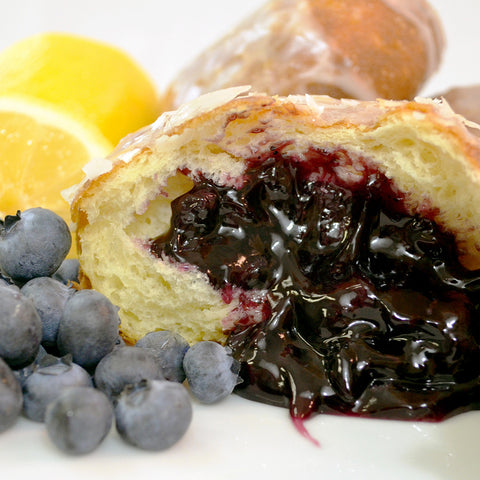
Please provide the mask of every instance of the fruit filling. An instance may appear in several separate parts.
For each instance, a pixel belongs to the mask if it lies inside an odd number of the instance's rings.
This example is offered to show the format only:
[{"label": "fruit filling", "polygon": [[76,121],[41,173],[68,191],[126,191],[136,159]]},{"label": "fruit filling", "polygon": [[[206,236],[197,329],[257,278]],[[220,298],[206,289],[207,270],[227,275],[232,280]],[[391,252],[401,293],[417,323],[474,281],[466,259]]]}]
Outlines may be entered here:
[{"label": "fruit filling", "polygon": [[459,262],[453,235],[444,231],[427,216],[407,215],[404,199],[384,176],[363,166],[354,177],[339,175],[338,165],[345,163],[345,152],[311,152],[300,160],[273,150],[268,158],[250,160],[240,186],[220,185],[199,174],[192,189],[172,202],[171,230],[150,242],[153,255],[194,266],[207,275],[227,303],[236,298],[242,313],[231,326],[228,342],[240,364],[242,381],[236,393],[251,399],[289,408],[293,417],[303,419],[314,413],[334,413],[398,419],[437,420],[480,406],[480,347],[479,297],[480,273],[467,271]]}]

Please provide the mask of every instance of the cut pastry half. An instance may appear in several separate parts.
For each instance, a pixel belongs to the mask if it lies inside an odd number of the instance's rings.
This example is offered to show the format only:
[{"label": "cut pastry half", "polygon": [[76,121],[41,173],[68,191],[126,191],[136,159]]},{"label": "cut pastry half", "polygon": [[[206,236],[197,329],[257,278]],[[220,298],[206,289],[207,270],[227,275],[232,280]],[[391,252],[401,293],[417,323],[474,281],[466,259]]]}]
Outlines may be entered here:
[{"label": "cut pastry half", "polygon": [[480,140],[445,103],[428,100],[366,102],[310,96],[273,97],[235,88],[211,93],[162,116],[152,125],[126,138],[109,158],[89,164],[85,181],[70,192],[84,286],[91,286],[109,297],[120,309],[122,335],[132,344],[151,330],[168,329],[181,333],[191,342],[207,339],[228,343],[243,366],[241,392],[250,398],[289,407],[297,418],[324,411],[406,418],[442,418],[471,404],[472,390],[477,394],[480,360],[478,317],[478,272],[480,265]]}]

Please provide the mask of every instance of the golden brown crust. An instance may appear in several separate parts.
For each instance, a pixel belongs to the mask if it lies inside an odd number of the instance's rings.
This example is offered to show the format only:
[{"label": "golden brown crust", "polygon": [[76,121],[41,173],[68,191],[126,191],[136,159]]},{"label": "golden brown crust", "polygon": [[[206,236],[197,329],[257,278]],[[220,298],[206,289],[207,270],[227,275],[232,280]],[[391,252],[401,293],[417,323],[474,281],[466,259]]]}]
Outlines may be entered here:
[{"label": "golden brown crust", "polygon": [[164,110],[173,109],[203,93],[231,86],[249,84],[257,91],[278,95],[301,94],[324,94],[339,98],[374,99],[378,98],[401,99],[412,99],[439,65],[443,50],[443,32],[439,19],[426,0],[274,0],[267,3],[234,30],[204,52],[181,72],[171,83],[162,102]]},{"label": "golden brown crust", "polygon": [[429,60],[427,47],[417,26],[408,19],[392,9],[381,0],[360,1],[356,0],[345,1],[317,0],[311,4],[311,12],[318,30],[322,32],[334,51],[340,52],[344,58],[348,58],[361,77],[372,79],[377,96],[382,98],[403,99],[410,99],[414,97],[427,76]]},{"label": "golden brown crust", "polygon": [[76,192],[72,206],[72,218],[76,221],[79,256],[83,271],[93,287],[103,292],[120,307],[123,333],[131,343],[152,328],[174,328],[191,340],[208,339],[222,340],[222,321],[234,314],[235,304],[225,305],[219,292],[210,286],[204,275],[193,269],[182,270],[166,261],[152,257],[148,249],[149,238],[168,231],[170,216],[170,202],[191,187],[192,179],[198,171],[222,184],[235,185],[245,169],[248,159],[284,142],[290,145],[284,151],[300,159],[311,149],[346,152],[352,163],[338,164],[337,175],[346,182],[356,182],[366,166],[381,171],[406,198],[406,205],[411,213],[428,214],[446,229],[455,233],[462,261],[470,268],[480,268],[480,139],[470,132],[461,116],[454,114],[446,103],[429,101],[405,102],[386,101],[364,102],[309,96],[273,97],[256,94],[236,96],[235,90],[200,98],[176,112],[165,113],[156,123],[124,140],[110,160],[110,169],[102,165],[103,174],[89,178]]}]

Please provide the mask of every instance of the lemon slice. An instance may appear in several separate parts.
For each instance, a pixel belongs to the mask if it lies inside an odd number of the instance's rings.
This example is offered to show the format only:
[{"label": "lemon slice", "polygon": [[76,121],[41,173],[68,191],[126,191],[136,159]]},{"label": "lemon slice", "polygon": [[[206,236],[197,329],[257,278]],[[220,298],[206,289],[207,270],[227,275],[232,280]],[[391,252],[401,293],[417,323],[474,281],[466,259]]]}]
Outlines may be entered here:
[{"label": "lemon slice", "polygon": [[92,39],[64,33],[49,32],[28,37],[12,45],[0,53],[0,96],[26,96],[49,103],[62,110],[69,113],[83,123],[90,123],[96,126],[111,143],[116,144],[125,135],[153,122],[159,114],[159,103],[153,82],[142,68],[127,54],[114,46]]},{"label": "lemon slice", "polygon": [[106,156],[114,147],[94,125],[80,121],[73,116],[46,103],[29,98],[14,97],[0,99],[0,215],[14,214],[16,211],[38,206],[52,209],[70,223],[69,205],[62,197],[60,192],[83,179],[81,167],[93,158]]}]

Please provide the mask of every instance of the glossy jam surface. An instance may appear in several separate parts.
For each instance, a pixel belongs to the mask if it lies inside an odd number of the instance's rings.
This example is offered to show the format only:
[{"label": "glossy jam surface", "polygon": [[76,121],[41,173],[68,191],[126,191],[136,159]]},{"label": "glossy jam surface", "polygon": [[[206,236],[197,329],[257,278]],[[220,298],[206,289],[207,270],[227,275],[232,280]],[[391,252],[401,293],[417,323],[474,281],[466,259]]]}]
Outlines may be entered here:
[{"label": "glossy jam surface", "polygon": [[246,313],[231,331],[228,342],[242,365],[241,373],[243,381],[236,392],[248,398],[289,408],[294,418],[307,418],[310,414],[324,412],[401,419],[421,419],[436,420],[480,406],[480,329],[478,306],[479,276],[462,268],[458,261],[453,238],[428,219],[405,215],[401,196],[395,195],[384,176],[363,170],[361,179],[349,184],[340,180],[333,167],[339,156],[319,153],[303,163],[274,153],[259,166],[252,160],[240,188],[220,186],[205,178],[198,178],[192,190],[172,202],[172,227],[167,234],[152,240],[151,251],[156,255],[166,255],[178,262],[194,265],[207,274],[212,284],[222,290],[226,302],[231,301],[233,291],[241,291],[240,306]]}]

